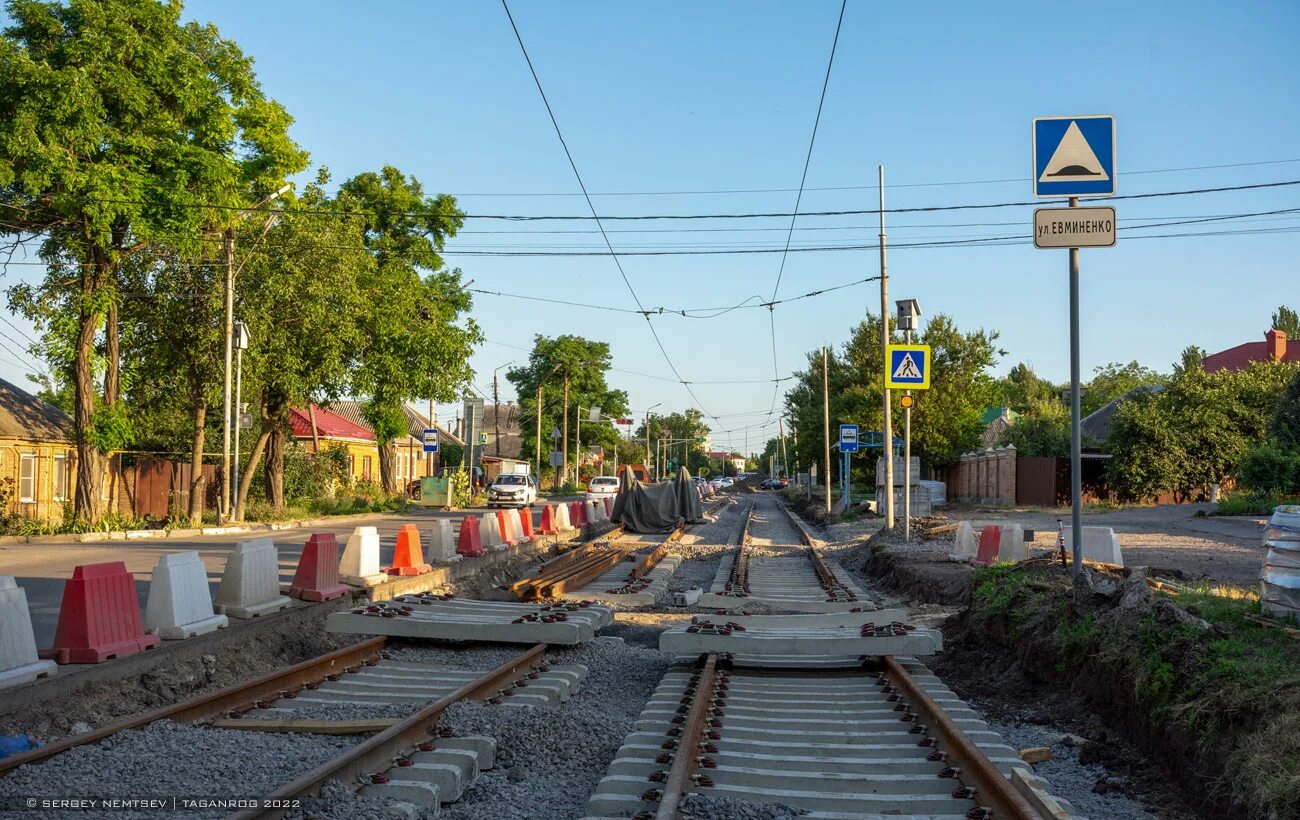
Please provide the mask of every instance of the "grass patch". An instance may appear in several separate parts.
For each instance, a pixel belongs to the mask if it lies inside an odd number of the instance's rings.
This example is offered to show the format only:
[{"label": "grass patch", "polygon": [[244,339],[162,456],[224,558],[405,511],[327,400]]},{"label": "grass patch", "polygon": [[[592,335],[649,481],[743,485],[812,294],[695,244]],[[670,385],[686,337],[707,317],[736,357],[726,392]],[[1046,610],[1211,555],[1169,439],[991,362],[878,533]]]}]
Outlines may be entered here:
[{"label": "grass patch", "polygon": [[1272,514],[1279,505],[1288,504],[1300,504],[1300,496],[1277,494],[1259,495],[1248,492],[1233,492],[1221,496],[1215,510],[1208,514],[1213,515],[1227,516],[1238,515],[1254,515],[1267,516]]}]

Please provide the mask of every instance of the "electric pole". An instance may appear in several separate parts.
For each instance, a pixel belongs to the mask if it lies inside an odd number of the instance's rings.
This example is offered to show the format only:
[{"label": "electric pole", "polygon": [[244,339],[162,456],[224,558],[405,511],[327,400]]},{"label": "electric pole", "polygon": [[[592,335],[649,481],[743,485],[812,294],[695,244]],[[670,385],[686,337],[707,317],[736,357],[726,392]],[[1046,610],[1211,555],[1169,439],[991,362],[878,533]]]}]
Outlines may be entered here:
[{"label": "electric pole", "polygon": [[568,462],[567,458],[568,446],[568,439],[567,435],[568,427],[568,416],[567,416],[569,397],[569,377],[566,371],[563,384],[563,412],[562,447],[563,450],[562,457],[563,466],[562,471],[567,478]]},{"label": "electric pole", "polygon": [[825,504],[826,513],[830,514],[832,505],[831,498],[830,440],[829,433],[828,365],[829,347],[824,347],[823,352],[823,405],[824,427],[824,466],[826,495]]},{"label": "electric pole", "polygon": [[[882,447],[885,458],[884,475],[884,508],[886,528],[892,529],[894,525],[894,456],[892,445],[891,395],[885,376],[885,370],[889,365],[888,347],[890,340],[890,317],[887,293],[886,242],[884,199],[885,195],[884,168],[882,164],[878,169],[879,173],[880,263],[880,287],[882,338],[882,381],[885,385],[883,391],[883,436]],[[878,512],[880,502],[878,498]]]},{"label": "electric pole", "polygon": [[542,426],[543,422],[542,417],[542,402],[543,398],[542,389],[542,381],[538,380],[535,409],[536,429],[536,448],[535,452],[536,472],[537,479],[540,485],[541,477],[541,472],[540,468],[541,458]]},{"label": "electric pole", "polygon": [[235,232],[233,227],[227,227],[223,239],[225,262],[225,294],[224,333],[225,341],[224,364],[223,404],[222,490],[221,495],[222,516],[226,521],[233,518],[231,506],[232,490],[231,451],[231,403],[232,381],[233,339],[234,253]]},{"label": "electric pole", "polygon": [[499,412],[499,405],[498,382],[496,371],[494,371],[493,379],[494,423],[494,432],[496,456],[499,458],[501,454]]}]

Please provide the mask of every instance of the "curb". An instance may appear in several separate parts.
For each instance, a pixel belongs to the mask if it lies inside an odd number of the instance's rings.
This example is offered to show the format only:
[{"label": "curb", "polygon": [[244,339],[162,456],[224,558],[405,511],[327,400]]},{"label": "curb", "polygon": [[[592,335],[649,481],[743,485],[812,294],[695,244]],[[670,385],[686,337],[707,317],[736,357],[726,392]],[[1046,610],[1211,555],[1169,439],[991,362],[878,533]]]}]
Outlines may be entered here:
[{"label": "curb", "polygon": [[364,513],[275,522],[253,522],[237,525],[188,528],[138,530],[27,536],[0,536],[0,547],[27,544],[91,543],[109,541],[136,540],[149,540],[276,531],[352,523],[395,514],[395,510],[377,513]]}]

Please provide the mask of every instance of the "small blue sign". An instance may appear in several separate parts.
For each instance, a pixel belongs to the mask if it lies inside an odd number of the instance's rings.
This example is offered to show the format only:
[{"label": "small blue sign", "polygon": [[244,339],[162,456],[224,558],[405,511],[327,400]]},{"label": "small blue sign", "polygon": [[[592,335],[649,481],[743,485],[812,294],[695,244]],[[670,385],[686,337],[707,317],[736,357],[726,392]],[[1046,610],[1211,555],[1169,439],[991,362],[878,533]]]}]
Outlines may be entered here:
[{"label": "small blue sign", "polygon": [[428,453],[436,453],[439,449],[439,436],[437,428],[425,428],[423,431],[423,452]]},{"label": "small blue sign", "polygon": [[1033,188],[1035,197],[1108,196],[1116,193],[1115,118],[1109,115],[1034,118],[1032,132]]},{"label": "small blue sign", "polygon": [[855,424],[841,424],[839,427],[839,450],[844,453],[848,453],[857,452],[859,448],[859,425]]}]

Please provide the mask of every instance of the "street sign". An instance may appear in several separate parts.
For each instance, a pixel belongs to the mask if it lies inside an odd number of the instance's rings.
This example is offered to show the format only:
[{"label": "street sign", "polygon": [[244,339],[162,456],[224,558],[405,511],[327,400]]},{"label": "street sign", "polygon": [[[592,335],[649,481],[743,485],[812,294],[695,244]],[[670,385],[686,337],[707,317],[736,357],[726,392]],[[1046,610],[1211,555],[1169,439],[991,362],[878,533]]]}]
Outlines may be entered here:
[{"label": "street sign", "polygon": [[554,451],[550,454],[549,461],[549,465],[553,467],[561,467],[564,463],[563,453],[560,451]]},{"label": "street sign", "polygon": [[251,429],[253,425],[253,418],[252,414],[246,413],[242,413],[239,417],[239,425],[241,429]]},{"label": "street sign", "polygon": [[486,444],[488,440],[488,436],[487,433],[479,433],[479,444]]},{"label": "street sign", "polygon": [[859,426],[855,424],[841,424],[839,427],[839,440],[838,447],[841,452],[857,452],[859,443]]},{"label": "street sign", "polygon": [[1034,242],[1036,247],[1042,249],[1052,249],[1094,247],[1113,247],[1116,243],[1116,217],[1114,207],[1089,207],[1085,208],[1036,208],[1034,215]]},{"label": "street sign", "polygon": [[554,427],[550,437],[553,440],[557,440],[561,437],[561,433],[558,427]]},{"label": "street sign", "polygon": [[1113,196],[1116,192],[1115,121],[1111,115],[1088,115],[1090,116],[1042,117],[1033,119],[1032,137],[1033,185],[1035,197]]},{"label": "street sign", "polygon": [[422,440],[423,442],[423,452],[428,453],[435,453],[439,451],[439,434],[437,428],[424,428]]},{"label": "street sign", "polygon": [[589,422],[599,422],[601,415],[601,408],[597,406],[589,408],[589,415],[588,413]]},{"label": "street sign", "polygon": [[928,345],[913,345],[901,344],[887,346],[886,387],[893,389],[928,389],[930,385],[930,356],[931,350]]}]

